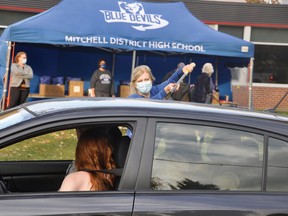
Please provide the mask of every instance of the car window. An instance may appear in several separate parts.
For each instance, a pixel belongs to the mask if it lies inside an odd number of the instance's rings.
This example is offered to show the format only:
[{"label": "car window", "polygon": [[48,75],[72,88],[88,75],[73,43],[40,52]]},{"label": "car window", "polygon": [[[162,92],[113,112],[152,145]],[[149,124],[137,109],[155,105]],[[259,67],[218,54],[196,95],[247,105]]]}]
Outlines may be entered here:
[{"label": "car window", "polygon": [[202,190],[253,190],[257,191],[261,190],[262,167],[263,159],[263,147],[264,139],[261,135],[230,129],[216,127],[184,124],[164,123],[157,123],[156,130],[155,146],[152,173],[151,188],[155,190],[183,190],[187,189]]},{"label": "car window", "polygon": [[[15,143],[0,150],[0,161],[7,161],[38,160],[74,160],[76,146],[78,138],[82,131],[86,130],[86,126],[81,128],[64,130],[53,132],[38,136]],[[123,136],[127,136],[132,137],[132,131],[123,125],[118,127]],[[117,133],[116,132],[111,129],[111,133]]]},{"label": "car window", "polygon": [[267,185],[266,190],[271,191],[288,191],[288,142],[286,141],[281,140],[273,138],[269,138],[268,151],[268,159],[267,180]]},{"label": "car window", "polygon": [[108,135],[109,142],[112,147],[112,156],[116,166],[115,170],[112,169],[111,173],[116,176],[114,184],[116,190],[121,183],[122,171],[125,166],[126,160],[130,145],[131,139],[133,136],[133,129],[132,125],[107,123],[108,124],[101,124],[82,126],[75,126],[74,128],[60,130],[37,136],[9,145],[0,149],[0,182],[9,193],[28,192],[53,192],[58,191],[65,176],[69,173],[77,171],[74,161],[78,139],[84,131],[91,129],[98,130]]},{"label": "car window", "polygon": [[63,130],[46,134],[28,139],[22,141],[9,146],[4,148],[0,150],[1,154],[0,155],[0,161],[4,161],[37,160],[74,160],[75,149],[77,141],[76,129],[71,129],[69,130]]}]

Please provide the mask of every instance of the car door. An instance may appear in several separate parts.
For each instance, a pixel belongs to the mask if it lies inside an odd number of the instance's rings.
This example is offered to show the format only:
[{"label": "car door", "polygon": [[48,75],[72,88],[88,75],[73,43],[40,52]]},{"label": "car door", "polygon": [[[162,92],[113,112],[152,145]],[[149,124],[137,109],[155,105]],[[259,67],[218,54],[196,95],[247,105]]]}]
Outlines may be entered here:
[{"label": "car door", "polygon": [[[64,120],[56,122],[51,120],[44,125],[30,124],[30,128],[22,129],[18,136],[23,135],[24,139],[29,138],[29,142],[36,141],[36,134],[45,134],[47,137],[46,131],[60,139],[57,148],[62,148],[67,151],[67,146],[68,140],[63,140],[64,135],[62,133],[64,129],[75,131],[76,126],[83,127],[99,125],[103,126],[120,125],[125,125],[130,127],[132,133],[130,145],[127,153],[127,157],[123,165],[121,177],[117,190],[113,191],[64,192],[57,192],[66,173],[66,169],[73,159],[73,158],[62,160],[42,160],[0,161],[0,172],[10,192],[5,194],[0,194],[0,215],[73,215],[77,214],[86,215],[131,215],[133,210],[134,192],[141,154],[146,127],[146,118],[110,117],[90,118],[80,120]],[[16,140],[21,143],[22,138],[15,135],[11,139]],[[11,140],[6,142],[11,144]],[[72,139],[72,143],[76,140]],[[61,155],[59,151],[56,152]],[[28,144],[24,143],[24,146]]]},{"label": "car door", "polygon": [[141,162],[134,208],[134,215],[157,215],[161,214],[170,215],[270,215],[288,215],[288,148],[287,135],[283,136],[276,133],[267,132],[243,125],[228,124],[223,122],[175,119],[159,119],[149,119],[147,134],[145,141],[142,158],[147,163]]}]

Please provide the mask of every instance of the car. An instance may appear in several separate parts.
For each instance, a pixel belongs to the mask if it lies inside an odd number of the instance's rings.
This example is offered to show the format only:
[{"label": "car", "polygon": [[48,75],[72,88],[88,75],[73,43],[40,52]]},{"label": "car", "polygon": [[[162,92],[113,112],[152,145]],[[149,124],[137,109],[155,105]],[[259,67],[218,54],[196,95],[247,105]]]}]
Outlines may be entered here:
[{"label": "car", "polygon": [[[288,117],[277,114],[245,110],[238,107],[230,107],[164,100],[117,98],[83,98],[65,98],[41,100],[28,102],[0,113],[0,175],[1,179],[0,208],[0,215],[206,215],[288,215]],[[109,171],[117,176],[114,190],[104,191],[80,191],[62,192],[58,191],[64,178],[69,172],[73,172],[73,163],[78,130],[101,127],[113,140],[113,156],[118,168]]]}]

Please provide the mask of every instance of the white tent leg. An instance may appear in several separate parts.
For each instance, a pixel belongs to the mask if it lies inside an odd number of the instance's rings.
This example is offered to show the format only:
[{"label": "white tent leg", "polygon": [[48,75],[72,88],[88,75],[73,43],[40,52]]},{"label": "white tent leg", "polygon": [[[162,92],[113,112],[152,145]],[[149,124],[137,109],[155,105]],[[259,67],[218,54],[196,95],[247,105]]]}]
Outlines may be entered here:
[{"label": "white tent leg", "polygon": [[116,58],[115,51],[113,51],[113,56],[112,69],[112,75],[114,79],[115,69],[115,63],[116,59],[115,61]]},{"label": "white tent leg", "polygon": [[250,58],[249,69],[250,70],[249,77],[249,102],[248,107],[249,105],[249,109],[250,111],[253,107],[252,106],[252,91],[253,75],[253,70],[254,58]]},{"label": "white tent leg", "polygon": [[218,86],[219,78],[219,68],[218,70],[219,66],[219,59],[216,55],[216,66],[215,69],[216,69],[215,73],[216,71],[215,76],[215,91],[216,89],[218,93],[219,90],[219,84]]},{"label": "white tent leg", "polygon": [[133,50],[132,61],[131,73],[131,75],[133,70],[134,70],[136,62],[136,50]]},{"label": "white tent leg", "polygon": [[9,66],[10,62],[11,48],[11,43],[9,40],[8,45],[6,56],[6,71],[4,76],[5,80],[3,88],[3,94],[1,102],[1,111],[3,111],[5,109],[6,97],[8,91],[7,90],[9,75]]},{"label": "white tent leg", "polygon": [[[190,87],[191,83],[191,73],[189,73],[188,76],[188,84]],[[192,62],[192,58],[189,59],[189,64],[193,63]]]}]

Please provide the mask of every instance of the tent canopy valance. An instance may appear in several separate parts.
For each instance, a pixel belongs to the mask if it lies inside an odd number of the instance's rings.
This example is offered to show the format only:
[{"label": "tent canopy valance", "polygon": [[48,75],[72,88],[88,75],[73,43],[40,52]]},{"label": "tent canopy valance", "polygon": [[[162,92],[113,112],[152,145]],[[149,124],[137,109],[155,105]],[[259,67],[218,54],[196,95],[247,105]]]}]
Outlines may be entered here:
[{"label": "tent canopy valance", "polygon": [[[59,4],[44,12],[8,26],[0,37],[0,53],[1,57],[0,66],[0,77],[3,78],[9,73],[11,42],[33,44],[42,44],[62,46],[94,47],[106,50],[115,51],[113,55],[119,51],[133,51],[133,60],[130,68],[135,68],[136,51],[143,51],[185,54],[189,55],[229,57],[234,58],[245,59],[245,62],[254,56],[254,44],[224,33],[219,32],[209,27],[192,15],[182,2],[156,3],[145,2],[129,0],[124,1],[112,0],[63,0]],[[7,90],[7,84],[0,82],[0,86],[6,95]],[[31,53],[33,49],[31,46]]]},{"label": "tent canopy valance", "polygon": [[191,14],[182,2],[164,3],[135,2],[130,0],[126,1],[108,0],[110,1],[96,0],[64,0],[49,10],[9,26],[2,34],[1,39],[5,41],[73,45],[103,47],[117,49],[140,50],[147,50],[190,53],[221,56],[242,57],[251,58],[254,54],[254,48],[253,44],[232,36],[217,31],[212,29],[203,23]]}]

